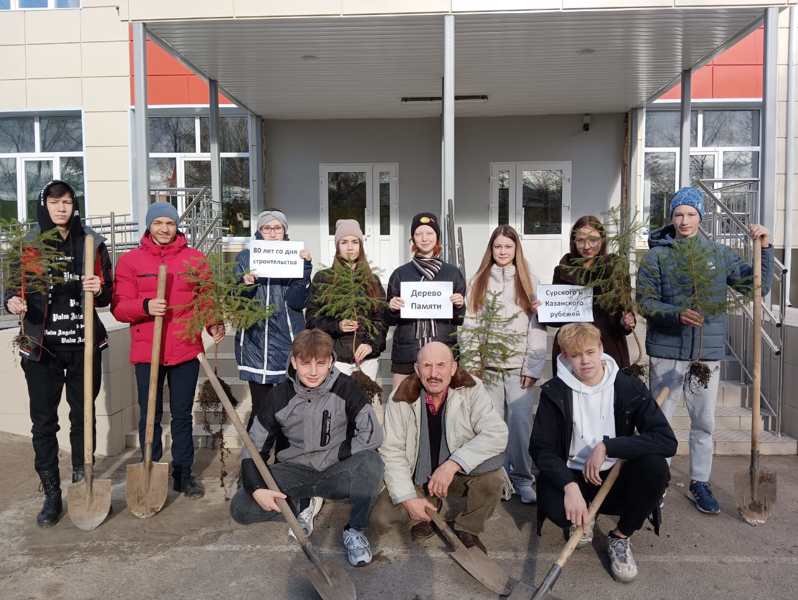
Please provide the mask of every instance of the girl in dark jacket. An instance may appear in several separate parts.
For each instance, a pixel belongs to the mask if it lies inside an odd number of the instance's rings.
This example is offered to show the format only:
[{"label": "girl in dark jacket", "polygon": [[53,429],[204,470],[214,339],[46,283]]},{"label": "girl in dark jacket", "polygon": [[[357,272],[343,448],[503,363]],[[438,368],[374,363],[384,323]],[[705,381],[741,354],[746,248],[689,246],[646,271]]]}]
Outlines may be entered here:
[{"label": "girl in dark jacket", "polygon": [[[343,373],[350,375],[357,367],[372,380],[376,381],[378,368],[378,359],[385,347],[386,326],[383,319],[383,306],[376,308],[369,317],[374,329],[371,333],[365,331],[359,321],[347,320],[336,320],[333,316],[320,316],[321,302],[319,298],[320,284],[328,282],[333,278],[333,269],[329,268],[319,272],[314,276],[306,311],[306,327],[310,329],[317,328],[323,330],[334,339],[335,366]],[[385,292],[378,278],[371,272],[363,246],[364,237],[358,222],[352,219],[341,219],[336,222],[335,239],[336,252],[334,260],[354,268],[365,268],[370,276],[370,284],[361,291],[363,295],[384,300]]]},{"label": "girl in dark jacket", "polygon": [[[62,513],[57,433],[59,429],[58,408],[65,386],[69,412],[73,483],[84,478],[84,416],[83,393],[84,382],[83,293],[94,293],[96,307],[108,306],[112,296],[112,266],[103,238],[82,224],[74,191],[66,182],[50,181],[41,191],[37,208],[39,230],[44,232],[57,228],[60,235],[52,243],[63,255],[64,264],[63,281],[50,286],[49,293],[28,293],[24,290],[7,290],[5,301],[9,312],[22,316],[24,336],[19,345],[29,395],[35,468],[41,480],[45,498],[43,507],[37,518],[37,524],[45,528],[56,524]],[[106,331],[95,310],[94,317],[94,355],[92,396],[96,399],[101,383],[101,350],[108,346]],[[83,255],[87,234],[93,235],[96,254],[94,273],[84,274]]]},{"label": "girl in dark jacket", "polygon": [[[610,272],[614,261],[623,260],[617,255],[607,253],[607,236],[603,225],[598,218],[590,215],[579,218],[572,228],[570,238],[570,252],[562,257],[559,265],[555,268],[552,283],[557,284],[588,286]],[[634,329],[636,323],[634,314],[630,312],[615,311],[609,312],[600,306],[595,298],[606,291],[601,286],[594,287],[593,322],[601,332],[604,352],[612,357],[621,369],[629,367],[631,363],[626,338]],[[556,335],[552,351],[552,362],[553,376],[557,375],[557,357],[561,351]],[[567,323],[547,323],[555,327],[561,327]]]},{"label": "girl in dark jacket", "polygon": [[[252,415],[259,413],[259,407],[272,387],[285,379],[291,346],[295,336],[305,328],[303,312],[308,297],[312,265],[310,252],[306,249],[299,252],[304,261],[303,277],[294,279],[276,278],[258,278],[249,272],[249,249],[245,249],[236,256],[236,273],[246,284],[254,286],[250,295],[258,298],[264,306],[273,306],[274,311],[269,319],[259,322],[245,330],[237,330],[235,340],[235,353],[240,379],[248,382],[252,400]],[[286,215],[278,210],[268,210],[258,214],[255,239],[276,241],[288,240]]]},{"label": "girl in dark jacket", "polygon": [[[393,389],[396,389],[401,382],[412,373],[418,350],[430,341],[439,341],[451,346],[455,345],[457,327],[462,324],[465,311],[464,299],[466,288],[464,277],[456,266],[446,263],[440,258],[441,249],[439,220],[433,213],[419,213],[413,217],[411,224],[411,246],[412,260],[396,269],[390,277],[387,291],[388,309],[384,312],[387,325],[395,325],[392,350]],[[399,313],[405,301],[399,296],[402,281],[416,282],[425,281],[452,281],[453,293],[449,299],[453,305],[453,319],[402,319]]]}]

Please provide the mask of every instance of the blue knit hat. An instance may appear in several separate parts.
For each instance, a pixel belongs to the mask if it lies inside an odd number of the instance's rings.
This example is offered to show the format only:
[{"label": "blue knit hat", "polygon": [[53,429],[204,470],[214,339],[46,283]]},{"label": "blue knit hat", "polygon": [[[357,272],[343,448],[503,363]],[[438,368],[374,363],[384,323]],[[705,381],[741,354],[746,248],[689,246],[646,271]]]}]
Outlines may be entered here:
[{"label": "blue knit hat", "polygon": [[683,187],[676,192],[671,201],[669,214],[671,219],[675,210],[678,206],[685,205],[689,206],[695,209],[699,214],[700,219],[703,220],[704,214],[704,195],[702,191],[694,187]]},{"label": "blue knit hat", "polygon": [[173,220],[179,226],[179,216],[175,207],[170,202],[155,202],[149,206],[145,221],[148,230],[154,220],[161,217],[165,217]]}]

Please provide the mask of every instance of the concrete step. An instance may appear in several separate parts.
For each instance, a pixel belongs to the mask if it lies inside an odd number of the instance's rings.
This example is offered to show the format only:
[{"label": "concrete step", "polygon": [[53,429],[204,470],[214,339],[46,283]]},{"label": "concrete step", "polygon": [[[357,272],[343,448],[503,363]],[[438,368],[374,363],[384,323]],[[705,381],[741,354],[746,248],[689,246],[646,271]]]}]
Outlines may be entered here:
[{"label": "concrete step", "polygon": [[[721,456],[741,456],[750,454],[751,442],[750,432],[742,430],[716,430],[713,436],[714,446],[714,454]],[[798,453],[798,440],[787,436],[778,436],[769,432],[762,432],[760,439],[760,452],[764,455],[772,455],[793,456]],[[675,433],[679,443],[677,453],[679,455],[689,455],[689,429],[676,429]]]},{"label": "concrete step", "polygon": [[[740,407],[733,407],[721,406],[716,408],[716,420],[715,418],[716,431],[723,430],[742,430],[750,432],[752,424],[752,416],[750,410]],[[677,407],[671,420],[671,424],[674,429],[683,430],[689,430],[690,424],[690,419],[686,406]]]}]

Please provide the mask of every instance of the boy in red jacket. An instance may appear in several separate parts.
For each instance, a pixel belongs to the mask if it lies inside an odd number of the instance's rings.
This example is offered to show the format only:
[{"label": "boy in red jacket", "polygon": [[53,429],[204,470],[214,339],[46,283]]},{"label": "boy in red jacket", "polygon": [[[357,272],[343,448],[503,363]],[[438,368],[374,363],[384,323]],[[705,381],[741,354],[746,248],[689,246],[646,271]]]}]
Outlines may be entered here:
[{"label": "boy in red jacket", "polygon": [[[152,459],[156,461],[162,457],[161,424],[163,405],[163,383],[168,378],[170,393],[172,448],[172,473],[175,490],[193,498],[204,496],[204,490],[191,473],[194,458],[192,409],[199,370],[197,355],[204,350],[200,335],[187,340],[183,333],[184,325],[194,308],[194,285],[184,278],[187,266],[205,262],[205,256],[199,251],[188,247],[185,235],[177,229],[179,218],[176,210],[170,203],[151,204],[146,216],[147,231],[141,239],[139,248],[129,251],[119,258],[115,276],[112,312],[118,321],[130,323],[131,346],[130,360],[135,366],[140,414],[138,427],[140,444],[143,454],[154,318],[163,316],[163,331],[159,371]],[[163,301],[156,298],[158,269],[162,263],[167,265],[166,297]],[[224,324],[209,324],[207,330],[217,344],[224,338]]]}]

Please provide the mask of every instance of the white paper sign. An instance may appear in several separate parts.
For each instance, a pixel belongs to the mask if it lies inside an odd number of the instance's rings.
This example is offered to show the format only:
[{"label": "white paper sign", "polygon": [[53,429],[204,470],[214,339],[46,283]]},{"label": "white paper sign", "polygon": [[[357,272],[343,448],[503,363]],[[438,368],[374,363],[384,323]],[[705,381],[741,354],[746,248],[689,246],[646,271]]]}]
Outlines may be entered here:
[{"label": "white paper sign", "polygon": [[539,322],[593,322],[593,288],[573,285],[538,285],[537,296],[541,303],[537,312]]},{"label": "white paper sign", "polygon": [[304,261],[298,254],[304,247],[304,242],[281,241],[251,240],[250,245],[250,270],[256,277],[273,278],[303,278]]},{"label": "white paper sign", "polygon": [[451,319],[453,315],[453,305],[449,299],[453,292],[453,283],[449,281],[441,281],[405,282],[400,283],[400,296],[404,301],[404,305],[401,309],[400,314],[401,318],[410,319]]}]

